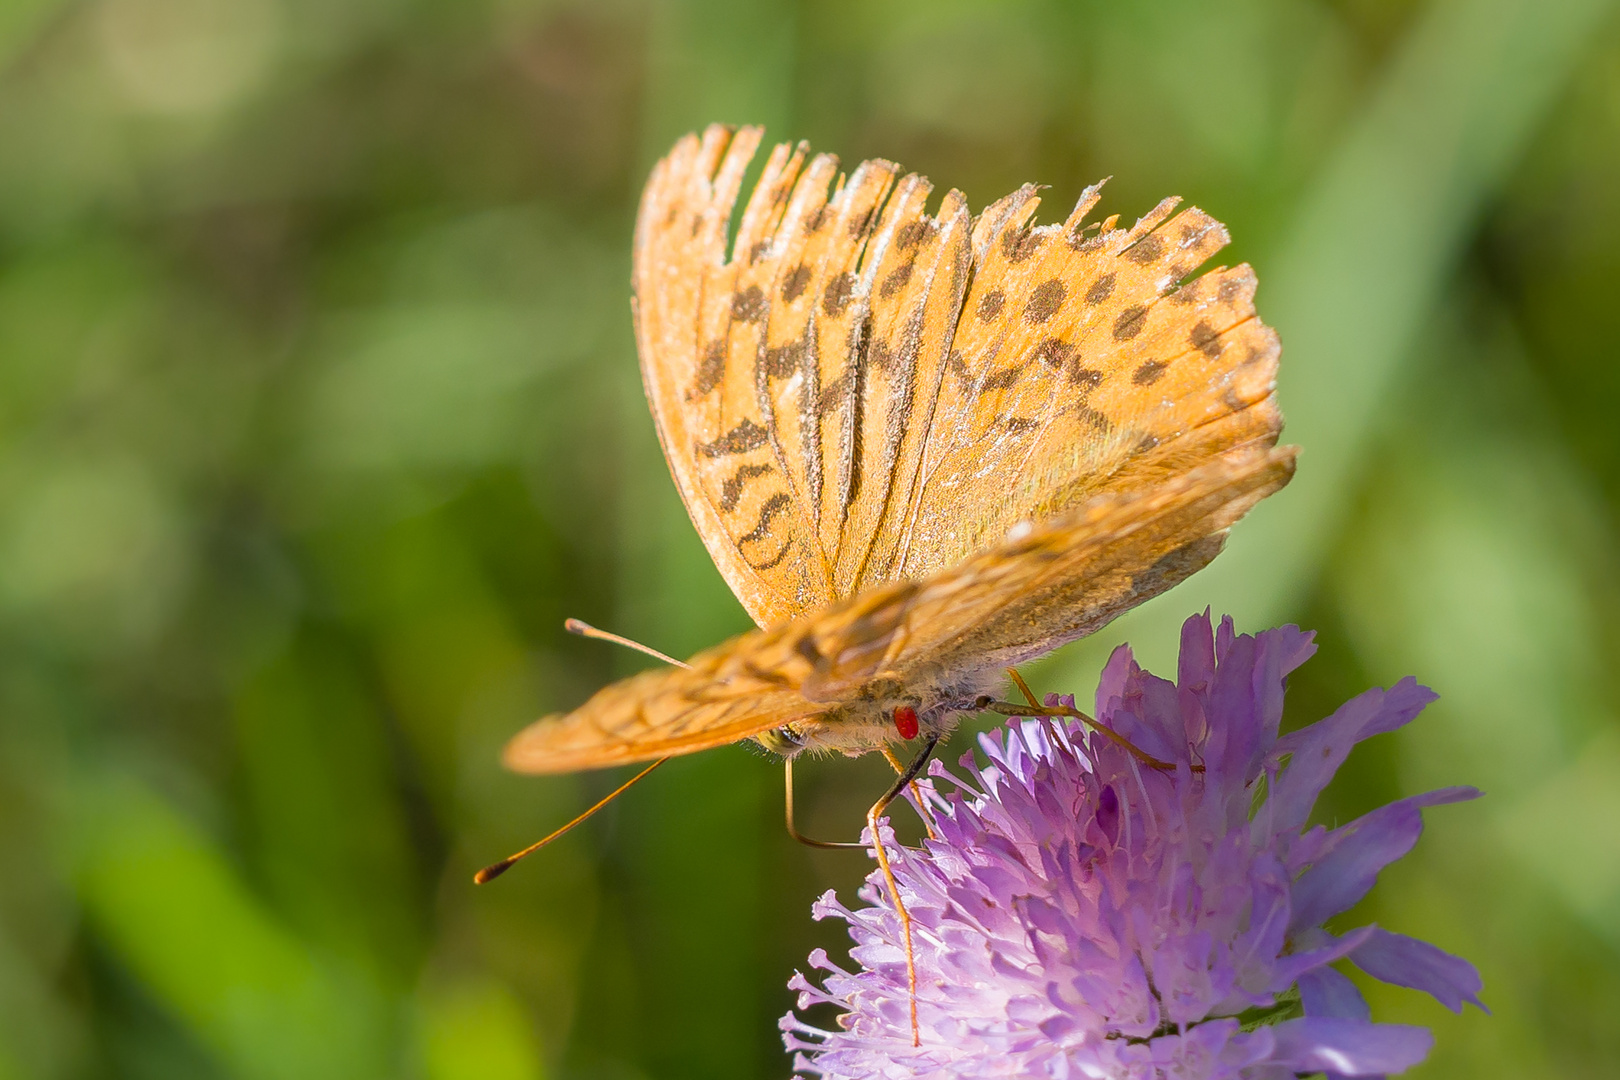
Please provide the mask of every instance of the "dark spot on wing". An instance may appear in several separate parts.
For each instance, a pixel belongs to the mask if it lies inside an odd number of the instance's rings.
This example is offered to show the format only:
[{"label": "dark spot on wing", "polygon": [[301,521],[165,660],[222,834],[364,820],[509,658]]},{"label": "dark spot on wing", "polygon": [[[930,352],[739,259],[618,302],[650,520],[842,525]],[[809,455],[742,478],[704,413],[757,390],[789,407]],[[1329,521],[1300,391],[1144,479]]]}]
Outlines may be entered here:
[{"label": "dark spot on wing", "polygon": [[969,372],[962,353],[960,349],[952,349],[947,358],[946,366],[950,372],[965,383],[969,378]]},{"label": "dark spot on wing", "polygon": [[1157,261],[1163,254],[1165,250],[1165,245],[1162,239],[1155,234],[1149,234],[1123,254],[1125,258],[1139,265],[1145,265]]},{"label": "dark spot on wing", "polygon": [[989,322],[995,319],[1001,312],[1005,302],[1005,294],[1002,290],[996,289],[988,292],[983,295],[976,309],[976,315],[981,322]]},{"label": "dark spot on wing", "polygon": [[1055,369],[1061,368],[1075,353],[1075,347],[1068,342],[1056,337],[1047,337],[1039,343],[1034,351],[1033,356]]},{"label": "dark spot on wing", "polygon": [[867,231],[872,222],[877,208],[873,206],[857,217],[851,219],[849,223],[849,235],[853,238],[859,237]]},{"label": "dark spot on wing", "polygon": [[1001,427],[1009,433],[1015,435],[1024,433],[1042,426],[1039,420],[1023,417],[1009,417],[1002,421]]},{"label": "dark spot on wing", "polygon": [[800,369],[804,348],[803,340],[799,338],[777,348],[769,348],[764,352],[763,369],[767,379],[779,379],[789,377]]},{"label": "dark spot on wing", "polygon": [[1213,359],[1220,355],[1222,347],[1219,340],[1220,334],[1206,320],[1199,320],[1189,334],[1189,343],[1195,348],[1199,350],[1208,358]]},{"label": "dark spot on wing", "polygon": [[1137,386],[1150,386],[1160,378],[1167,367],[1165,363],[1158,361],[1147,361],[1140,365],[1133,374],[1132,381]]},{"label": "dark spot on wing", "polygon": [[696,450],[700,455],[713,458],[752,451],[768,442],[769,432],[745,417],[737,426],[713,442],[697,444]]},{"label": "dark spot on wing", "polygon": [[813,234],[821,229],[825,222],[828,207],[824,204],[805,219],[804,230],[807,234]]},{"label": "dark spot on wing", "polygon": [[913,220],[905,225],[900,229],[896,238],[896,245],[901,250],[909,250],[919,245],[929,232],[929,226],[927,222],[920,220]]},{"label": "dark spot on wing", "polygon": [[793,647],[796,652],[814,667],[820,664],[824,658],[811,634],[806,633],[802,635]]},{"label": "dark spot on wing", "polygon": [[1003,256],[1011,263],[1018,263],[1027,259],[1037,251],[1045,239],[1044,235],[1031,231],[1008,229],[1002,235],[1001,248]]},{"label": "dark spot on wing", "polygon": [[832,279],[826,287],[823,297],[823,309],[826,315],[835,318],[842,314],[849,304],[854,292],[855,279],[851,273],[843,272]]},{"label": "dark spot on wing", "polygon": [[748,259],[749,265],[755,265],[769,250],[771,244],[767,241],[761,241],[754,244],[750,250]]},{"label": "dark spot on wing", "polygon": [[791,506],[791,499],[785,492],[777,492],[763,503],[758,521],[752,531],[738,538],[738,544],[757,542],[768,534],[771,521],[779,514]]},{"label": "dark spot on wing", "polygon": [[1181,305],[1189,305],[1195,303],[1199,298],[1201,277],[1184,282],[1174,293],[1170,294],[1170,299],[1174,302]]},{"label": "dark spot on wing", "polygon": [[1082,402],[1075,409],[1075,413],[1080,422],[1089,427],[1099,435],[1107,435],[1112,429],[1112,425],[1107,416]]},{"label": "dark spot on wing", "polygon": [[812,275],[811,269],[801,262],[785,276],[781,291],[782,299],[788,303],[792,303],[802,295],[810,280]]},{"label": "dark spot on wing", "polygon": [[1042,324],[1051,318],[1061,307],[1067,297],[1067,290],[1062,280],[1054,277],[1047,280],[1035,288],[1024,308],[1024,318],[1032,324]]},{"label": "dark spot on wing", "polygon": [[869,343],[867,350],[867,355],[871,365],[880,370],[887,370],[895,356],[894,352],[885,341],[874,337]]},{"label": "dark spot on wing", "polygon": [[761,288],[757,285],[751,285],[746,289],[733,295],[732,299],[731,316],[734,321],[746,323],[757,322],[765,312],[767,304]]},{"label": "dark spot on wing", "polygon": [[1242,295],[1244,288],[1244,281],[1241,277],[1234,276],[1223,279],[1217,291],[1218,299],[1223,303],[1229,304],[1234,302]]},{"label": "dark spot on wing", "polygon": [[716,340],[709,345],[699,365],[693,390],[693,396],[705,395],[717,387],[723,379],[726,356],[726,345],[724,341]]},{"label": "dark spot on wing", "polygon": [[749,480],[770,473],[773,466],[767,464],[747,464],[740,466],[734,475],[723,482],[720,509],[728,513],[735,508],[745,484]]},{"label": "dark spot on wing", "polygon": [[985,378],[981,385],[981,391],[987,391],[1005,389],[1009,388],[1016,384],[1020,375],[1020,370],[1016,367],[1010,367],[994,373]]},{"label": "dark spot on wing", "polygon": [[888,298],[898,291],[906,284],[913,272],[914,264],[911,260],[894,269],[885,279],[879,289],[880,298]]},{"label": "dark spot on wing", "polygon": [[1104,373],[1098,370],[1080,367],[1076,365],[1069,370],[1068,381],[1072,384],[1082,389],[1082,395],[1087,394],[1102,384],[1105,379]]},{"label": "dark spot on wing", "polygon": [[1117,341],[1129,340],[1137,336],[1144,328],[1147,311],[1145,305],[1134,305],[1121,313],[1116,319],[1113,325],[1112,332],[1113,338]]},{"label": "dark spot on wing", "polygon": [[1084,302],[1088,305],[1095,306],[1107,300],[1114,290],[1116,282],[1116,274],[1110,271],[1095,280],[1084,296]]},{"label": "dark spot on wing", "polygon": [[794,545],[794,541],[791,537],[772,558],[761,564],[750,564],[757,572],[765,572],[773,569],[783,561]]},{"label": "dark spot on wing", "polygon": [[[749,675],[763,682],[783,687],[792,687],[793,683],[785,674],[762,667],[751,660],[744,660],[745,669]],[[766,566],[755,568],[757,569],[767,569],[772,567],[776,564],[774,562]]]},{"label": "dark spot on wing", "polygon": [[817,400],[817,410],[818,414],[827,412],[846,397],[853,383],[851,370],[847,368],[837,378],[822,389]]}]

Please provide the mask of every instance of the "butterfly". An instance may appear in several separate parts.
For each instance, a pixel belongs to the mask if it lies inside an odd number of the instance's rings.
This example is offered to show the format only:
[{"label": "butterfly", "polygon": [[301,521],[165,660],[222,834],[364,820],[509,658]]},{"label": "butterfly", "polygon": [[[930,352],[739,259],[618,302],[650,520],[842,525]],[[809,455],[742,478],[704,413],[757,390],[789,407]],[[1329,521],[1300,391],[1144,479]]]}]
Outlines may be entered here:
[{"label": "butterfly", "polygon": [[1239,517],[1291,479],[1296,448],[1275,446],[1283,420],[1274,396],[1279,340],[1255,315],[1255,275],[1247,265],[1195,274],[1230,238],[1219,221],[1167,198],[1131,228],[1085,223],[1102,185],[1089,187],[1062,224],[1036,225],[1037,189],[1028,184],[973,216],[956,189],[929,215],[930,182],[885,160],[868,160],[842,176],[837,158],[784,142],[772,150],[727,242],[741,186],[763,130],[715,125],[679,141],[654,169],[640,201],[634,241],[633,304],[642,375],[663,450],[682,498],[719,571],[760,628],[695,655],[687,664],[646,671],[606,687],[574,711],[535,722],[509,742],[503,758],[518,773],[556,773],[658,759],[751,738],[789,759],[808,750],[856,753],[921,738],[929,748],[965,713],[977,710],[1008,668],[1086,635],[1209,563]]}]

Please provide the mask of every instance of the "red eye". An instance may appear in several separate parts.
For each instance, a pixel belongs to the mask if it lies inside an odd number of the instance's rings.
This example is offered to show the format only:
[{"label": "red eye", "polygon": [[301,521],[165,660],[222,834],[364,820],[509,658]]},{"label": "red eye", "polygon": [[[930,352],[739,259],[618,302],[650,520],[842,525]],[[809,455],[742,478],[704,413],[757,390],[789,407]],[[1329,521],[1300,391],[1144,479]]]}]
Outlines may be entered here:
[{"label": "red eye", "polygon": [[919,719],[916,710],[910,706],[901,706],[894,709],[893,718],[896,729],[902,739],[909,740],[916,738],[919,732]]}]

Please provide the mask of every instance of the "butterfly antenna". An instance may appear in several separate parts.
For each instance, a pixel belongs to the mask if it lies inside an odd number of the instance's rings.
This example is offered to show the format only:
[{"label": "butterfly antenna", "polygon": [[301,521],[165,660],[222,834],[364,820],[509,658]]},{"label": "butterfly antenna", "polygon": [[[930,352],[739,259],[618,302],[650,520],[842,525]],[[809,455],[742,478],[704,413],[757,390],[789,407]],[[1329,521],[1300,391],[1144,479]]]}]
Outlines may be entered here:
[{"label": "butterfly antenna", "polygon": [[533,844],[477,872],[474,876],[474,884],[485,884],[500,876],[514,864],[551,843],[588,819],[670,758],[666,756],[656,760],[595,804],[569,822]]},{"label": "butterfly antenna", "polygon": [[580,620],[569,617],[565,622],[565,630],[576,635],[611,642],[638,651],[674,666],[690,670],[690,666],[655,649],[617,634],[602,630]]},{"label": "butterfly antenna", "polygon": [[[923,822],[928,839],[935,840],[939,838],[934,828],[933,809],[925,799],[917,780],[913,778],[908,786],[916,809]],[[888,746],[883,746],[878,750],[899,776],[905,774],[906,767]]]}]

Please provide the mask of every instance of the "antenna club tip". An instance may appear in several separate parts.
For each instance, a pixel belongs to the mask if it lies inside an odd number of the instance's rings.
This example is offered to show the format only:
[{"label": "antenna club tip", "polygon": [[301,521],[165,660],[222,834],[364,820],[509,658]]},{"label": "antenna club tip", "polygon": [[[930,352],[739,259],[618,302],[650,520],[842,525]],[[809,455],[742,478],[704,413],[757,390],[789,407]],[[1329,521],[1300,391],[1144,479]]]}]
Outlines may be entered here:
[{"label": "antenna club tip", "polygon": [[498,877],[511,867],[512,863],[510,860],[505,860],[481,869],[474,875],[473,880],[476,885],[486,884]]},{"label": "antenna club tip", "polygon": [[593,628],[588,624],[576,618],[570,617],[565,620],[564,627],[567,632],[578,635],[587,635]]}]

